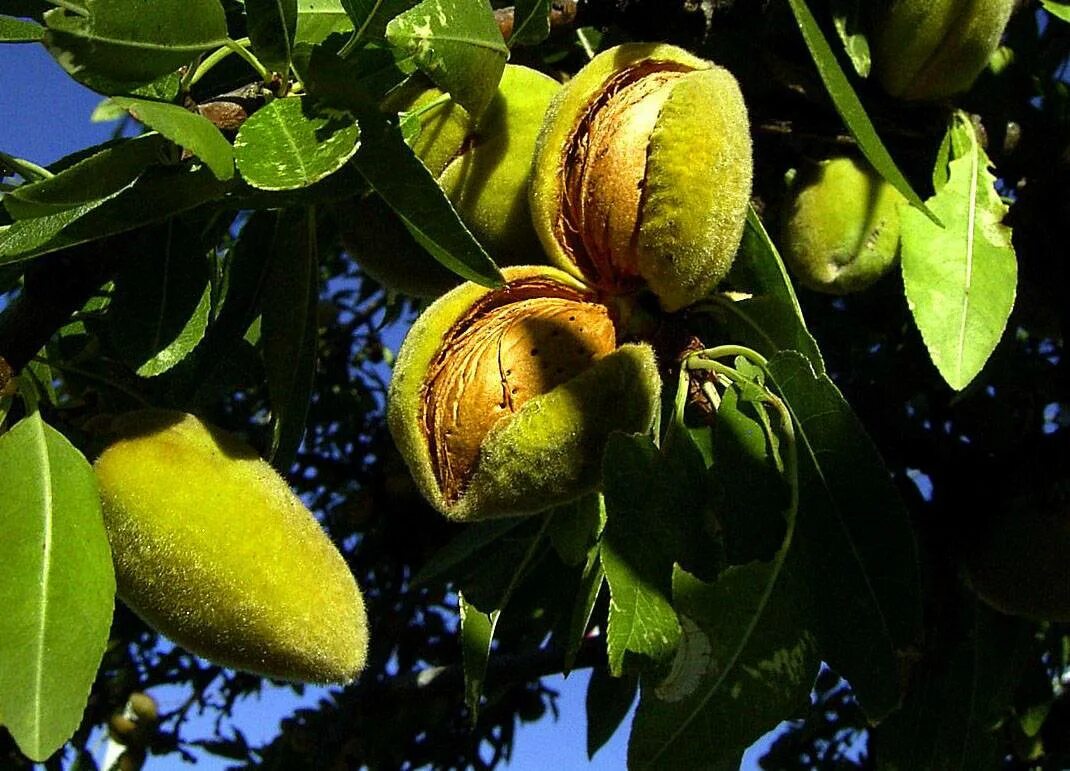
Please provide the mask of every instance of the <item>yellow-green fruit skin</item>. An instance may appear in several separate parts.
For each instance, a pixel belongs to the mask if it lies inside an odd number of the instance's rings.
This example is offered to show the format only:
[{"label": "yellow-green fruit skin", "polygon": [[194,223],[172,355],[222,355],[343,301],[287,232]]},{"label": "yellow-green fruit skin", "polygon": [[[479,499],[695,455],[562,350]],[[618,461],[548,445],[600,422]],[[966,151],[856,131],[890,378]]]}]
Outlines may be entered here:
[{"label": "yellow-green fruit skin", "polygon": [[873,52],[874,72],[885,90],[894,97],[906,100],[938,100],[968,90],[996,50],[1014,7],[1016,0],[893,0],[874,10],[875,17],[870,36]]},{"label": "yellow-green fruit skin", "polygon": [[844,295],[867,288],[890,270],[896,262],[899,252],[900,222],[898,206],[906,199],[866,163],[851,157],[840,157],[824,161],[811,173],[796,182],[796,190],[786,209],[783,230],[784,259],[798,281],[808,288],[826,293]]},{"label": "yellow-green fruit skin", "polygon": [[[393,437],[421,493],[438,510],[453,520],[468,521],[531,514],[573,499],[595,488],[600,480],[602,450],[611,431],[642,432],[649,430],[659,404],[660,380],[652,348],[644,344],[625,344],[598,360],[585,371],[541,395],[531,398],[507,420],[499,421],[483,439],[474,471],[459,498],[449,501],[440,487],[421,420],[425,379],[449,332],[483,296],[492,291],[468,281],[438,299],[415,321],[399,351],[389,391],[387,419]],[[546,266],[519,266],[503,269],[507,288],[531,278],[556,282],[576,292],[586,293],[591,290],[568,273]]]},{"label": "yellow-green fruit skin", "polygon": [[[738,84],[729,71],[668,44],[634,44],[620,45],[599,54],[564,85],[551,104],[538,139],[530,197],[535,229],[552,263],[608,292],[623,287],[630,277],[598,265],[570,233],[601,230],[600,223],[568,222],[564,202],[574,196],[565,189],[577,139],[613,84],[628,70],[679,73],[642,108],[648,113],[656,109],[656,116],[636,114],[629,129],[636,132],[651,124],[638,185],[640,189],[629,255],[624,273],[634,272],[657,296],[664,310],[675,311],[702,298],[726,276],[740,243],[752,184],[752,151],[747,111]],[[625,192],[637,170],[600,168],[597,173],[624,180],[623,184],[593,185],[594,196],[603,187],[612,194]],[[612,218],[618,204],[610,200],[595,203]],[[601,144],[611,149],[616,141],[611,138]],[[636,136],[626,136],[627,142],[638,143]],[[618,244],[627,240],[623,235],[616,238]]]},{"label": "yellow-green fruit skin", "polygon": [[282,679],[324,683],[351,681],[364,667],[367,643],[367,620],[362,596],[347,565],[318,523],[279,475],[246,444],[188,414],[166,410],[144,410],[120,416],[113,426],[120,437],[101,454],[95,464],[120,598],[152,626],[188,650],[218,664]]}]

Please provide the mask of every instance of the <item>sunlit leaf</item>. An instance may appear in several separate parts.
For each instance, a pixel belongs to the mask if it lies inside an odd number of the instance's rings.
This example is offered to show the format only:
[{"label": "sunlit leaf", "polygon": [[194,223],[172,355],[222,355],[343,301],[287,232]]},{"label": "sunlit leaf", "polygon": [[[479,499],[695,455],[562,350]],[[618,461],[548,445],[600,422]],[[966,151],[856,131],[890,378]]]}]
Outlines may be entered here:
[{"label": "sunlit leaf", "polygon": [[9,16],[0,16],[0,43],[10,43],[37,42],[41,40],[45,32],[44,28],[35,22],[22,19],[13,18]]},{"label": "sunlit leaf", "polygon": [[234,154],[230,144],[215,125],[199,114],[173,104],[126,97],[113,97],[112,101],[118,106],[129,112],[133,117],[166,137],[202,160],[222,182],[228,180],[234,175]]}]

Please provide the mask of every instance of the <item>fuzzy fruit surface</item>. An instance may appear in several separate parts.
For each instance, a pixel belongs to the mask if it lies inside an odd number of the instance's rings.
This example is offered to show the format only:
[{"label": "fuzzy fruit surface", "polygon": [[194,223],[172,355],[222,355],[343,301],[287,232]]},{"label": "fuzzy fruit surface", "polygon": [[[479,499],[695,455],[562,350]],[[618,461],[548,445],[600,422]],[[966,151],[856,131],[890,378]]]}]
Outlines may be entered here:
[{"label": "fuzzy fruit surface", "polygon": [[363,669],[367,644],[367,622],[362,597],[346,564],[313,516],[276,472],[242,441],[187,414],[168,410],[142,410],[119,417],[113,426],[120,437],[101,454],[94,466],[99,483],[107,532],[113,553],[119,596],[151,626],[192,652],[221,665],[283,679],[316,682],[349,682]]},{"label": "fuzzy fruit surface", "polygon": [[900,221],[897,205],[905,201],[902,195],[865,162],[851,157],[840,157],[821,162],[806,178],[796,182],[796,190],[786,209],[783,230],[784,258],[793,275],[806,287],[831,294],[847,294],[865,289],[887,273],[895,264],[899,255]]},{"label": "fuzzy fruit surface", "polygon": [[727,275],[741,238],[752,181],[751,143],[747,113],[737,82],[728,71],[671,45],[627,44],[602,52],[576,74],[553,99],[538,138],[531,191],[531,206],[536,230],[553,263],[606,293],[625,293],[649,287],[665,310],[675,311],[703,297]]},{"label": "fuzzy fruit surface", "polygon": [[598,485],[602,450],[611,431],[648,431],[657,408],[660,383],[652,350],[646,345],[620,344],[610,310],[581,282],[554,268],[525,266],[505,269],[506,286],[491,290],[467,282],[439,299],[416,321],[399,351],[387,401],[390,430],[421,492],[437,509],[453,519],[468,520],[533,513],[580,496]]},{"label": "fuzzy fruit surface", "polygon": [[1023,616],[1037,620],[1070,622],[1070,533],[1070,498],[1050,489],[1050,485],[1048,490],[1041,487],[1012,501],[1000,510],[969,545],[965,553],[965,562],[968,580],[975,592],[990,605],[1004,613]]},{"label": "fuzzy fruit surface", "polygon": [[968,90],[996,50],[1014,7],[1016,0],[893,0],[873,9],[870,39],[873,50],[874,72],[889,95],[906,100],[937,100]]}]

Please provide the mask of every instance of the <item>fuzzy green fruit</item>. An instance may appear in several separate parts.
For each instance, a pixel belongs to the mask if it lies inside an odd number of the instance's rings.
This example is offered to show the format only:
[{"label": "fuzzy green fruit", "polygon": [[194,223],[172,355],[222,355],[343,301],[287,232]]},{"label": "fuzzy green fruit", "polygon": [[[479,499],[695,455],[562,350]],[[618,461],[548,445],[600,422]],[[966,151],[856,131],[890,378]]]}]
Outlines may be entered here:
[{"label": "fuzzy green fruit", "polygon": [[349,682],[363,669],[367,644],[367,622],[362,597],[347,565],[314,518],[280,476],[246,444],[188,414],[166,410],[143,410],[119,417],[112,427],[121,438],[108,447],[95,463],[120,598],[153,627],[192,652],[221,665],[283,679],[316,682]]},{"label": "fuzzy green fruit", "polygon": [[848,294],[868,287],[889,271],[898,258],[900,233],[899,204],[906,199],[866,163],[851,157],[838,157],[821,163],[801,180],[797,180],[793,197],[786,209],[783,230],[784,259],[793,274],[805,287],[832,294]]},{"label": "fuzzy green fruit", "polygon": [[649,286],[665,310],[674,311],[702,298],[727,275],[741,239],[752,181],[751,143],[746,109],[737,82],[728,71],[670,45],[627,44],[600,53],[561,89],[551,105],[538,140],[531,191],[531,206],[535,228],[553,263],[605,292],[617,294]]},{"label": "fuzzy green fruit", "polygon": [[885,90],[892,96],[906,100],[937,100],[968,90],[996,50],[1015,5],[1014,0],[886,0],[881,8],[875,8],[870,40],[873,51],[874,72]]},{"label": "fuzzy green fruit", "polygon": [[421,493],[440,511],[457,521],[533,513],[580,496],[598,485],[603,447],[611,431],[642,432],[650,428],[658,405],[660,382],[652,350],[648,345],[619,344],[612,315],[581,282],[554,268],[525,266],[505,269],[506,286],[493,290],[470,283],[463,284],[433,303],[414,324],[399,351],[388,399],[388,425]]}]

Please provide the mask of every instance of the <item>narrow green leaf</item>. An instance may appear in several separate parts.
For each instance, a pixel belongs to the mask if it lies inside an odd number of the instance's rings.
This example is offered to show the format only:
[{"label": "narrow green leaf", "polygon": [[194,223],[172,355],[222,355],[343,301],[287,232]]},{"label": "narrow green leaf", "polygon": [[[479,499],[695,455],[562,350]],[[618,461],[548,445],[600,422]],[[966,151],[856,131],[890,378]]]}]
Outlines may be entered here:
[{"label": "narrow green leaf", "polygon": [[242,126],[234,142],[234,152],[239,171],[249,184],[262,190],[290,190],[309,186],[338,170],[353,156],[359,145],[361,132],[355,121],[345,113],[328,112],[317,108],[310,99],[300,98],[277,99],[254,113]]},{"label": "narrow green leaf", "polygon": [[804,353],[818,372],[825,371],[821,353],[803,318],[802,311],[782,259],[756,212],[749,208],[741,248],[732,270],[733,284],[753,297],[736,301],[722,298],[716,311],[731,331],[731,339],[748,345],[770,358],[779,350],[795,350]]},{"label": "narrow green leaf", "polygon": [[552,5],[552,0],[517,0],[514,5],[514,16],[512,33],[508,42],[510,47],[521,46],[534,46],[543,42],[550,35],[550,16]]},{"label": "narrow green leaf", "polygon": [[340,55],[347,58],[359,45],[384,39],[387,23],[401,13],[413,7],[417,0],[341,0],[353,24],[354,28],[351,38],[341,50]]},{"label": "narrow green leaf", "polygon": [[135,181],[145,169],[162,159],[167,142],[159,134],[148,134],[107,144],[82,160],[64,168],[53,176],[33,183],[23,185],[4,195],[4,206],[14,218],[22,219],[60,213],[65,210],[105,199],[124,189]]},{"label": "narrow green leaf", "polygon": [[154,0],[151,4],[131,3],[126,0],[84,0],[86,16],[58,7],[44,15],[48,29],[43,42],[60,64],[73,76],[85,73],[125,82],[146,82],[178,69],[198,55],[224,45],[227,37],[226,19],[219,0]]},{"label": "narrow green leaf", "polygon": [[605,522],[605,510],[601,495],[594,493],[583,496],[574,502],[557,507],[552,513],[549,528],[550,538],[560,558],[566,565],[577,566],[584,563],[599,537]]},{"label": "narrow green leaf", "polygon": [[202,340],[207,326],[211,299],[210,275],[204,248],[199,239],[174,222],[161,228],[156,242],[161,250],[151,257],[142,254],[123,265],[115,279],[115,288],[107,317],[113,344],[123,360],[144,378],[162,374],[183,360]]},{"label": "narrow green leaf", "polygon": [[458,592],[465,685],[465,703],[469,711],[469,723],[474,726],[477,722],[479,707],[484,687],[487,664],[496,627],[500,614],[499,609],[485,614],[467,602],[463,594]]},{"label": "narrow green leaf", "polygon": [[298,0],[295,43],[318,44],[334,33],[348,33],[353,29],[353,25],[340,0]]},{"label": "narrow green leaf", "polygon": [[220,181],[232,179],[234,172],[234,154],[230,144],[215,125],[202,116],[173,104],[126,97],[113,97],[112,101],[118,106],[128,111],[134,118],[150,127],[204,161]]},{"label": "narrow green leaf", "polygon": [[858,74],[863,78],[868,76],[871,68],[871,54],[868,40],[863,29],[863,18],[865,11],[860,0],[835,0],[832,4],[832,11],[834,27],[844,46],[844,49]]},{"label": "narrow green leaf", "polygon": [[248,33],[254,52],[261,62],[286,78],[289,69],[298,19],[298,0],[245,0]]},{"label": "narrow green leaf", "polygon": [[34,412],[0,438],[0,525],[5,535],[0,541],[0,598],[6,619],[0,627],[0,709],[4,724],[23,752],[33,760],[44,761],[64,744],[80,723],[85,704],[108,640],[116,584],[94,476],[84,456]]},{"label": "narrow green leaf", "polygon": [[363,143],[361,150],[355,155],[354,163],[371,186],[399,216],[417,241],[444,266],[466,279],[491,287],[501,286],[504,282],[499,270],[484,249],[461,221],[452,205],[428,170],[405,142],[398,126],[378,114],[362,114]]},{"label": "narrow green leaf", "polygon": [[788,0],[804,39],[827,90],[837,110],[865,156],[884,178],[904,195],[908,201],[936,222],[936,218],[927,208],[900,170],[880,139],[864,108],[850,84],[818,24],[804,0]]},{"label": "narrow green leaf", "polygon": [[414,55],[416,63],[438,86],[452,95],[453,99],[475,116],[481,115],[495,94],[508,56],[508,50],[487,0],[424,0],[416,6],[393,19],[386,27],[386,38],[393,45]]},{"label": "narrow green leaf", "polygon": [[343,59],[326,45],[316,45],[308,54],[307,61],[298,65],[307,91],[318,103],[360,114],[366,111],[377,110],[379,103],[387,93],[405,81],[416,69],[410,58],[399,58],[398,52],[384,46],[369,45]]},{"label": "narrow green leaf", "polygon": [[1070,3],[1065,0],[1041,0],[1041,4],[1044,9],[1054,16],[1066,22],[1070,23]]},{"label": "narrow green leaf", "polygon": [[35,22],[6,16],[0,16],[0,43],[10,43],[39,42],[45,34],[45,28]]},{"label": "narrow green leaf", "polygon": [[587,719],[586,748],[588,759],[593,759],[595,755],[612,737],[620,726],[635,701],[639,685],[639,677],[633,673],[618,678],[611,676],[607,670],[597,666],[592,672],[585,698],[585,707]]},{"label": "narrow green leaf", "polygon": [[781,352],[769,362],[768,371],[794,419],[799,454],[800,504],[796,542],[799,575],[816,601],[810,611],[810,624],[816,633],[822,658],[851,684],[868,717],[876,722],[900,706],[900,653],[916,644],[920,627],[920,583],[916,544],[910,519],[876,447],[838,389],[826,375],[817,375],[801,353]]},{"label": "narrow green leaf", "polygon": [[270,268],[264,288],[262,310],[263,355],[272,414],[273,435],[271,457],[273,464],[284,471],[290,467],[303,436],[316,367],[318,331],[316,313],[319,288],[318,258],[314,209],[302,212],[284,211],[279,216]]},{"label": "narrow green leaf", "polygon": [[978,141],[969,117],[960,112],[955,115],[950,128],[951,152],[947,180],[928,204],[946,225],[940,228],[903,206],[902,211],[902,269],[908,303],[934,363],[949,386],[961,391],[978,375],[1002,336],[1016,298],[1017,262],[1009,228],[1001,224],[1007,209],[995,188],[995,178],[989,170],[991,163]]},{"label": "narrow green leaf", "polygon": [[601,560],[600,549],[597,545],[589,551],[570,620],[566,646],[564,671],[568,673],[573,668],[587,631],[591,618],[605,579],[605,575]]}]

